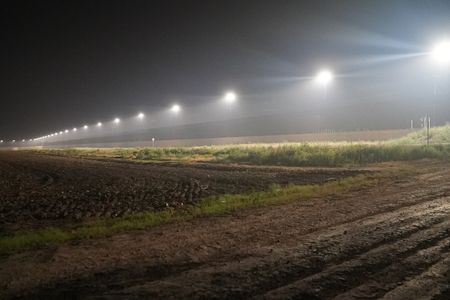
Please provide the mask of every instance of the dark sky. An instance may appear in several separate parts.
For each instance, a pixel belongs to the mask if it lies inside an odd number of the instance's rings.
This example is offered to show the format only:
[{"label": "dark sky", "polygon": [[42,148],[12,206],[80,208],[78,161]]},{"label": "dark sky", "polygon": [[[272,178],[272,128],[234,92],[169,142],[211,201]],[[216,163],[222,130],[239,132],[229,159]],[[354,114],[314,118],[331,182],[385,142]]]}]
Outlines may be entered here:
[{"label": "dark sky", "polygon": [[[432,95],[433,84],[439,83],[442,96],[438,99],[441,122],[450,111],[450,98],[446,93],[447,81],[431,79],[433,72],[417,54],[428,50],[435,41],[450,35],[450,0],[424,1],[369,0],[311,1],[224,1],[90,1],[3,1],[1,6],[0,105],[0,139],[24,138],[33,137],[69,126],[111,118],[118,114],[128,116],[140,110],[158,112],[177,99],[184,107],[206,103],[229,88],[237,90],[247,107],[269,111],[279,103],[289,103],[289,98],[302,97],[300,89],[295,96],[295,87],[304,84],[304,77],[313,76],[321,66],[330,66],[339,76],[334,84],[336,99],[330,107],[345,117],[351,117],[353,106],[381,106],[390,111],[398,109],[405,119],[416,118],[429,105],[426,95]],[[395,59],[412,54],[411,58]],[[374,113],[368,107],[367,114]],[[380,122],[391,122],[380,118]]]}]

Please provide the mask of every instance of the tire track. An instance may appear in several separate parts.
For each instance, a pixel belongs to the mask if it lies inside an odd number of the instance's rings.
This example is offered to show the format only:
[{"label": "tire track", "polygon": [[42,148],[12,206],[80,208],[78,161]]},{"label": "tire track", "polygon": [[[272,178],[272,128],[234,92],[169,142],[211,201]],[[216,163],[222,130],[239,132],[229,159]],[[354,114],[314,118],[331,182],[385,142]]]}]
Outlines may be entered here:
[{"label": "tire track", "polygon": [[[427,249],[434,246],[449,236],[449,232],[450,220],[425,230],[415,233],[411,236],[391,244],[386,244],[355,257],[341,264],[333,266],[319,273],[291,284],[272,291],[264,295],[263,299],[290,299],[307,294],[322,299],[330,299],[349,289],[362,283],[368,279],[366,274],[374,273],[395,262],[411,255],[417,255],[416,252],[423,249]],[[379,298],[370,293],[368,298]],[[448,240],[443,250],[448,250]],[[351,297],[344,296],[340,299],[351,299]],[[383,294],[383,289],[381,289],[380,293]]]},{"label": "tire track", "polygon": [[[239,261],[231,261],[190,270],[178,275],[113,292],[103,296],[110,296],[140,294],[150,297],[157,295],[162,298],[182,297],[195,298],[207,297],[240,299],[255,296],[255,293],[269,291],[264,297],[270,298],[272,294],[280,295],[283,289],[290,291],[289,285],[295,286],[302,278],[307,281],[315,278],[319,281],[323,280],[322,272],[326,272],[329,266],[344,264],[352,261],[360,254],[364,255],[368,250],[371,255],[379,250],[377,262],[372,265],[380,269],[386,266],[386,261],[382,258],[386,251],[392,251],[391,260],[400,255],[406,256],[420,248],[425,248],[445,238],[450,224],[447,218],[450,211],[450,205],[448,197],[432,204],[426,203],[408,209],[369,218],[365,220],[342,225],[320,234],[313,234],[306,238],[299,247],[292,249],[283,249],[265,253],[256,252],[252,257]],[[361,258],[358,264],[353,265],[353,271],[362,272],[366,270],[365,260]],[[306,291],[310,292],[309,296],[317,296],[304,287],[295,289],[292,296],[298,295]],[[331,296],[331,293],[320,292],[318,296]],[[341,274],[351,276],[352,271]],[[361,281],[355,280],[353,284],[357,285]],[[313,286],[313,279],[307,286]],[[405,242],[409,243],[403,248]],[[399,238],[403,239],[398,243]]]},{"label": "tire track", "polygon": [[[400,284],[402,286],[410,284],[410,280],[423,270],[427,269],[431,266],[439,262],[443,259],[441,258],[449,255],[450,245],[450,238],[445,238],[437,243],[437,244],[425,249],[416,252],[402,260],[394,262],[380,272],[370,272],[365,274],[365,279],[364,283],[334,298],[335,300],[356,299],[378,299],[382,297],[391,290],[397,289]],[[416,287],[417,283],[412,286]]]},{"label": "tire track", "polygon": [[389,300],[418,299],[422,299],[445,300],[450,298],[450,290],[449,286],[450,278],[450,253],[446,252],[442,260],[433,265],[424,272],[408,281],[404,284],[393,290],[382,297],[382,299]]}]

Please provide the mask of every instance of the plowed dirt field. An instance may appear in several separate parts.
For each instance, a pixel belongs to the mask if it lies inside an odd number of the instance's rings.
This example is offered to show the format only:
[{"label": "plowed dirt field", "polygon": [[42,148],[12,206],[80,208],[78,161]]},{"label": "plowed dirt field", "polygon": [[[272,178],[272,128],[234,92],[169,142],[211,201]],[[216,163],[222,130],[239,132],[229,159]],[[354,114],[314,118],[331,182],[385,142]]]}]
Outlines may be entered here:
[{"label": "plowed dirt field", "polygon": [[[66,244],[0,258],[0,287],[4,298],[31,299],[450,299],[450,169],[448,163],[418,162],[412,164],[421,174],[394,177],[380,185],[353,190],[340,194],[282,205],[246,210],[219,217],[208,217],[115,235],[111,237]],[[237,178],[229,178],[229,186],[234,186],[234,192],[267,184],[280,177],[277,168],[256,170],[245,167],[219,167],[219,171],[209,166],[186,166],[186,171],[177,171],[171,166],[122,164],[117,162],[89,161],[59,157],[44,157],[24,156],[23,161],[9,155],[2,155],[2,166],[24,170],[38,170],[41,163],[53,168],[47,168],[51,174],[67,163],[75,170],[67,177],[76,178],[85,168],[86,164],[93,164],[97,168],[87,169],[86,176],[96,177],[100,168],[110,169],[112,175],[122,179],[127,169],[162,179],[166,175],[153,175],[154,169],[161,168],[167,176],[162,182],[195,174],[202,185],[210,174],[233,172]],[[286,170],[279,172],[294,181],[297,177]],[[220,189],[227,189],[227,183],[217,184]],[[32,178],[44,176],[39,172],[33,173]],[[250,184],[237,185],[241,180]],[[220,182],[209,179],[208,184]],[[219,188],[208,191],[218,192]]]}]

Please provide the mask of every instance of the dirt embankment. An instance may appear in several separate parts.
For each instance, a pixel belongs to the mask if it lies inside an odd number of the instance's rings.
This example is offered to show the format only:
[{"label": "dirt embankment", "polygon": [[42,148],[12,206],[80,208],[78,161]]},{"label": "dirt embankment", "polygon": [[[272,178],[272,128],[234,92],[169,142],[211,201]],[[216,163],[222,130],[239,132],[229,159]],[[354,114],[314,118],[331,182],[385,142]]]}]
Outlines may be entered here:
[{"label": "dirt embankment", "polygon": [[[222,217],[206,218],[135,232],[12,256],[1,260],[0,277],[4,295],[14,295],[20,298],[59,299],[63,298],[84,299],[247,299],[447,299],[450,292],[450,176],[448,165],[433,165],[426,175],[395,179],[383,185],[314,200],[244,211]],[[416,168],[423,168],[424,164],[417,164]]]},{"label": "dirt embankment", "polygon": [[210,164],[153,163],[144,164],[112,159],[88,159],[34,154],[23,152],[0,152],[0,233],[14,229],[77,222],[96,217],[113,217],[126,215],[131,213],[195,203],[203,197],[220,194],[265,190],[273,184],[285,185],[291,184],[320,183],[361,173],[361,170],[338,169],[311,169],[272,167],[233,166]]}]

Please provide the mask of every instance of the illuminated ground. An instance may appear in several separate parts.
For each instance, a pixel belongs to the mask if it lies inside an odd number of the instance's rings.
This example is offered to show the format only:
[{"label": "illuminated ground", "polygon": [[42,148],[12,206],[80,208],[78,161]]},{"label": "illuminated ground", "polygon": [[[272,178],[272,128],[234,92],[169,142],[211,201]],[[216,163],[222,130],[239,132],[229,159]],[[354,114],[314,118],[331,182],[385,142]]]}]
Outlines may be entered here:
[{"label": "illuminated ground", "polygon": [[[151,229],[130,231],[107,237],[70,242],[1,257],[0,279],[3,295],[15,295],[30,299],[99,299],[199,298],[230,299],[254,298],[261,299],[357,299],[364,298],[413,299],[417,297],[445,299],[450,291],[450,235],[449,231],[450,201],[450,175],[448,163],[423,161],[403,164],[393,163],[381,165],[376,169],[394,170],[400,167],[410,171],[391,173],[379,181],[365,186],[355,186],[346,191],[308,200],[238,211],[231,213],[162,225]],[[36,170],[40,164],[50,166],[63,157],[41,158],[39,162],[23,164],[23,169]],[[120,168],[120,162],[89,161],[83,163],[105,166],[113,177]],[[77,168],[77,159],[70,159],[68,165],[61,168]],[[189,172],[206,167],[200,165],[188,167]],[[97,173],[94,168],[89,171],[90,177]],[[24,161],[36,158],[24,156]],[[9,166],[19,166],[16,161]],[[169,171],[171,166],[162,166]]]}]

